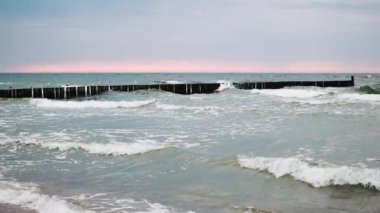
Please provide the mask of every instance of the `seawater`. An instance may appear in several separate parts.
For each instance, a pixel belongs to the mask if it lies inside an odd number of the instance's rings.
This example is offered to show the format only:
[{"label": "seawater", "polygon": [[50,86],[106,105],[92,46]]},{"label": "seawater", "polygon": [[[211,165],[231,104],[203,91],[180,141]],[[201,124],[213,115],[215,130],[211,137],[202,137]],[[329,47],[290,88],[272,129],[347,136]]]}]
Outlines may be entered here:
[{"label": "seawater", "polygon": [[0,203],[12,204],[42,212],[309,212],[380,212],[380,94],[367,94],[359,87],[364,86],[377,87],[380,83],[380,75],[355,75],[356,87],[344,88],[293,87],[274,90],[240,90],[233,88],[229,82],[272,80],[327,80],[350,79],[347,74],[141,74],[0,74],[0,88],[46,87],[64,85],[95,85],[166,82],[224,82],[217,94],[179,95],[155,90],[129,92],[111,92],[87,98],[64,100],[30,99],[5,99],[0,101]]}]

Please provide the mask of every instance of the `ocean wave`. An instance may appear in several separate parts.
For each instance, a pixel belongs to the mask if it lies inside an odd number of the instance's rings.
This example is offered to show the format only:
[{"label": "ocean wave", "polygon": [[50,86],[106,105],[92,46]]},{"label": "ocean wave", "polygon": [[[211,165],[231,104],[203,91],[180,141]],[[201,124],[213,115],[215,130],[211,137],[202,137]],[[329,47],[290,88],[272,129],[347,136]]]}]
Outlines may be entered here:
[{"label": "ocean wave", "polygon": [[380,95],[376,94],[363,94],[353,93],[351,94],[341,94],[337,97],[340,98],[342,100],[344,100],[350,102],[367,102],[376,103],[380,103]]},{"label": "ocean wave", "polygon": [[345,166],[330,165],[326,166],[316,165],[312,165],[297,158],[278,158],[256,157],[238,156],[238,161],[241,167],[246,168],[269,172],[277,178],[287,175],[289,175],[296,180],[303,181],[315,187],[324,187],[334,185],[360,185],[369,188],[380,190],[380,169],[361,168]]},{"label": "ocean wave", "polygon": [[366,161],[372,162],[376,161],[380,162],[380,158],[367,158]]},{"label": "ocean wave", "polygon": [[261,90],[255,89],[251,90],[251,93],[282,98],[282,100],[287,101],[304,103],[313,104],[327,104],[343,102],[346,103],[363,103],[380,104],[380,95],[376,94],[363,94],[352,91],[345,88],[321,88],[311,87],[303,88],[295,87],[293,88],[271,89],[267,89]]},{"label": "ocean wave", "polygon": [[366,85],[368,86],[363,86],[359,87],[358,91],[359,91],[366,94],[380,94],[380,85],[370,85],[372,86]]},{"label": "ocean wave", "polygon": [[67,88],[80,87],[84,85],[71,85],[67,84],[65,85],[61,85],[59,86],[65,88],[66,87]]},{"label": "ocean wave", "polygon": [[87,143],[79,142],[57,141],[48,141],[38,140],[34,138],[25,138],[17,141],[18,144],[29,145],[34,145],[53,150],[56,149],[62,151],[66,151],[72,149],[77,149],[84,150],[90,154],[111,155],[115,156],[124,155],[130,155],[147,153],[147,152],[160,150],[166,148],[172,147],[171,145],[157,142],[153,140],[148,139],[142,140],[136,140],[136,142],[130,143],[114,142],[104,143]]},{"label": "ocean wave", "polygon": [[192,110],[204,111],[211,110],[216,110],[221,109],[220,107],[208,106],[201,107],[195,106],[178,105],[170,104],[156,103],[155,106],[160,109],[169,110],[177,110],[181,109]]},{"label": "ocean wave", "polygon": [[[157,203],[152,203],[146,200],[139,201],[129,198],[118,199],[112,198],[108,199],[104,197],[107,194],[102,193],[91,195],[82,195],[71,197],[64,197],[52,196],[42,193],[39,189],[38,185],[30,183],[25,183],[13,181],[8,181],[0,180],[0,203],[4,203],[18,206],[36,211],[40,213],[49,213],[53,212],[60,213],[94,213],[98,209],[104,209],[103,203],[107,201],[109,208],[111,204],[115,206],[107,210],[107,212],[128,212],[153,213],[159,213],[180,212],[179,210]],[[78,201],[88,208],[86,209],[73,203],[78,203]],[[188,211],[188,213],[192,213],[192,211]],[[94,209],[95,211],[91,210],[90,209]]]},{"label": "ocean wave", "polygon": [[230,81],[220,80],[216,82],[220,84],[220,85],[218,89],[216,90],[219,92],[229,89],[236,88],[232,85],[234,84]]},{"label": "ocean wave", "polygon": [[160,203],[154,202],[149,201],[145,199],[143,200],[136,200],[132,198],[117,198],[111,194],[107,193],[99,193],[95,194],[82,194],[66,198],[70,200],[81,201],[81,203],[85,203],[91,209],[96,209],[94,210],[100,209],[104,210],[104,205],[106,202],[107,208],[106,212],[112,213],[115,212],[129,212],[150,213],[180,213],[178,212],[195,213],[192,211],[185,211],[176,209],[170,206],[166,206]]},{"label": "ocean wave", "polygon": [[92,100],[84,101],[62,101],[58,100],[40,99],[30,99],[30,104],[31,104],[38,107],[45,108],[60,108],[71,109],[92,108],[136,108],[146,106],[154,103],[155,101],[156,100],[134,101],[96,101]]},{"label": "ocean wave", "polygon": [[238,212],[243,212],[247,213],[251,212],[254,213],[252,212],[259,213],[274,213],[273,211],[262,209],[260,209],[254,206],[244,206],[232,205],[231,207]]},{"label": "ocean wave", "polygon": [[166,104],[157,103],[155,104],[156,108],[164,110],[189,110],[194,112],[195,113],[206,113],[211,115],[218,116],[219,115],[222,108],[214,106],[205,106],[201,107],[193,106],[180,105]]},{"label": "ocean wave", "polygon": [[52,212],[59,213],[91,213],[94,211],[87,210],[82,208],[56,196],[51,196],[41,193],[36,185],[23,183],[12,181],[0,181],[0,203],[4,203],[9,204],[21,206],[21,207],[31,209],[41,213],[48,213]]},{"label": "ocean wave", "polygon": [[162,81],[162,83],[171,84],[184,84],[184,82],[182,81],[172,80],[168,80],[166,81]]},{"label": "ocean wave", "polygon": [[283,88],[281,89],[262,89],[264,90],[254,89],[250,91],[253,93],[267,95],[272,96],[276,96],[286,98],[312,98],[317,97],[323,95],[332,94],[332,90],[324,90],[308,88]]}]

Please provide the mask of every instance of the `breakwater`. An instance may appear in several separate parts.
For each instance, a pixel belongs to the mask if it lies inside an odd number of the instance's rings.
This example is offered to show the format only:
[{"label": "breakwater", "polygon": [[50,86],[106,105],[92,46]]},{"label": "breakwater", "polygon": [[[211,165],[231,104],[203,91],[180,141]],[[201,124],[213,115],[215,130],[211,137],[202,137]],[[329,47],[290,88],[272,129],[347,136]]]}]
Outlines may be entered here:
[{"label": "breakwater", "polygon": [[[0,98],[37,98],[60,99],[69,99],[83,97],[87,97],[100,94],[111,91],[118,91],[131,92],[141,90],[160,90],[184,95],[197,94],[206,94],[215,93],[221,85],[221,83],[181,83],[179,84],[149,84],[117,85],[99,86],[101,85],[91,86],[67,86],[59,87],[37,88],[32,87],[28,88],[18,89],[8,88],[10,89],[0,90]],[[354,86],[354,78],[352,75],[350,80],[324,81],[291,81],[269,82],[251,82],[233,83],[233,86],[238,89],[277,89],[294,86],[306,86],[329,87],[349,87]]]}]

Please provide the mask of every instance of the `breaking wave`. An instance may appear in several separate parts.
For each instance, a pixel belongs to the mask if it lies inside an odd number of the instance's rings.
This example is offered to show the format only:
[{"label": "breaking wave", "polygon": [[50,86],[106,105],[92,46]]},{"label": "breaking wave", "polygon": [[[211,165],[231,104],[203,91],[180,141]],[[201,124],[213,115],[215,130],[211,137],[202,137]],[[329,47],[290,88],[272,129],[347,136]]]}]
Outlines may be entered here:
[{"label": "breaking wave", "polygon": [[87,210],[75,205],[55,196],[51,196],[41,193],[36,185],[30,184],[21,183],[13,181],[0,181],[0,203],[5,203],[15,205],[34,210],[41,213],[48,213],[52,212],[59,213],[91,213],[94,211]]},{"label": "breaking wave", "polygon": [[[113,142],[105,143],[87,143],[79,142],[57,141],[43,141],[32,138],[20,139],[22,140],[17,141],[18,144],[27,145],[34,145],[53,150],[56,149],[62,151],[66,151],[70,149],[77,149],[84,150],[90,154],[111,155],[115,156],[124,155],[128,155],[141,154],[166,148],[173,147],[168,144],[160,143],[153,140],[146,139],[144,140],[138,140],[132,143]],[[8,142],[9,145],[12,142]]]},{"label": "breaking wave", "polygon": [[159,83],[170,84],[183,84],[186,82],[175,80],[167,80],[165,81],[158,81]]},{"label": "breaking wave", "polygon": [[380,94],[380,85],[375,85],[373,86],[362,86],[357,90],[359,91],[366,94]]},{"label": "breaking wave", "polygon": [[[91,209],[96,209],[94,210],[100,209],[100,212],[116,213],[121,212],[129,212],[150,213],[173,213],[186,212],[180,209],[176,209],[170,206],[166,206],[160,203],[153,203],[145,199],[143,200],[136,200],[132,198],[117,198],[109,193],[98,193],[96,194],[82,194],[70,197],[67,199],[73,200],[80,201],[86,204]],[[106,211],[103,211],[105,202],[108,208]],[[185,211],[188,213],[195,213],[192,211]]]},{"label": "breaking wave", "polygon": [[285,100],[299,102],[303,103],[318,104],[324,104],[341,102],[352,103],[365,103],[380,104],[380,95],[376,94],[363,94],[352,91],[346,89],[338,88],[333,88],[299,87],[295,87],[293,88],[271,89],[265,89],[261,90],[255,89],[251,90],[251,93],[269,96],[279,97]]},{"label": "breaking wave", "polygon": [[198,107],[200,106],[193,106],[179,105],[167,104],[157,103],[155,104],[157,108],[167,110],[180,110],[178,109],[193,110],[203,111],[212,110],[217,110],[221,109],[220,107],[210,106]]},{"label": "breaking wave", "polygon": [[256,93],[265,95],[282,97],[285,98],[311,98],[329,94],[332,91],[328,90],[325,91],[321,90],[315,90],[307,88],[285,88],[281,89],[265,89],[261,90],[255,89],[251,90],[252,93]]},{"label": "breaking wave", "polygon": [[[52,196],[42,193],[39,189],[38,185],[29,183],[25,183],[13,181],[8,181],[0,180],[0,203],[4,203],[18,206],[36,211],[40,213],[49,213],[53,212],[58,213],[95,213],[97,209],[104,209],[104,203],[107,202],[107,206],[111,208],[106,211],[109,212],[128,212],[153,213],[185,212],[157,203],[152,203],[146,200],[137,201],[133,199],[129,198],[118,199],[105,197],[106,194],[102,193],[91,195],[86,195],[82,194],[78,196],[70,197],[64,197]],[[71,200],[84,204],[88,209],[73,203]],[[194,213],[191,211],[186,211],[189,213]],[[94,209],[94,211],[89,209]]]},{"label": "breaking wave", "polygon": [[38,107],[45,108],[64,108],[71,109],[92,108],[134,108],[146,106],[154,103],[155,101],[154,100],[136,101],[96,101],[92,100],[84,101],[61,101],[45,99],[30,99],[30,103]]},{"label": "breaking wave", "polygon": [[238,156],[238,161],[241,167],[246,168],[269,172],[277,178],[287,175],[289,175],[296,180],[305,182],[315,187],[324,187],[334,185],[361,185],[365,187],[380,190],[380,169],[360,168],[346,166],[328,165],[330,166],[313,165],[296,158],[278,158],[256,157]]},{"label": "breaking wave", "polygon": [[372,94],[363,94],[353,93],[351,94],[341,94],[337,97],[340,99],[349,102],[365,102],[376,103],[380,103],[380,95]]},{"label": "breaking wave", "polygon": [[219,92],[229,89],[236,88],[232,85],[234,84],[230,81],[229,81],[220,80],[216,82],[220,84],[220,85],[218,89],[216,90]]}]

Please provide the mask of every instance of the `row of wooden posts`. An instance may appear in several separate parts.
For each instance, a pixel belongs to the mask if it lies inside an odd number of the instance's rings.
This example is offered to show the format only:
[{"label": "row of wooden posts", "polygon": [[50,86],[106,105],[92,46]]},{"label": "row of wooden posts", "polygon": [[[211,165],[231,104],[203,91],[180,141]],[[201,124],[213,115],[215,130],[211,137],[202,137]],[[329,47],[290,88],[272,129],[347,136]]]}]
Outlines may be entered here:
[{"label": "row of wooden posts", "polygon": [[[131,92],[139,90],[158,90],[176,93],[185,95],[196,94],[204,94],[215,93],[221,85],[220,83],[184,83],[180,84],[158,84],[136,85],[120,85],[98,86],[69,86],[50,88],[33,88],[33,87],[21,89],[10,89],[0,90],[0,98],[37,98],[60,99],[69,99],[83,97],[87,97],[104,93],[110,91],[120,91]],[[233,83],[234,87],[238,89],[277,89],[294,86],[306,86],[329,87],[349,87],[354,86],[354,77],[351,75],[351,80],[333,81],[292,81],[270,82],[255,82]]]}]

